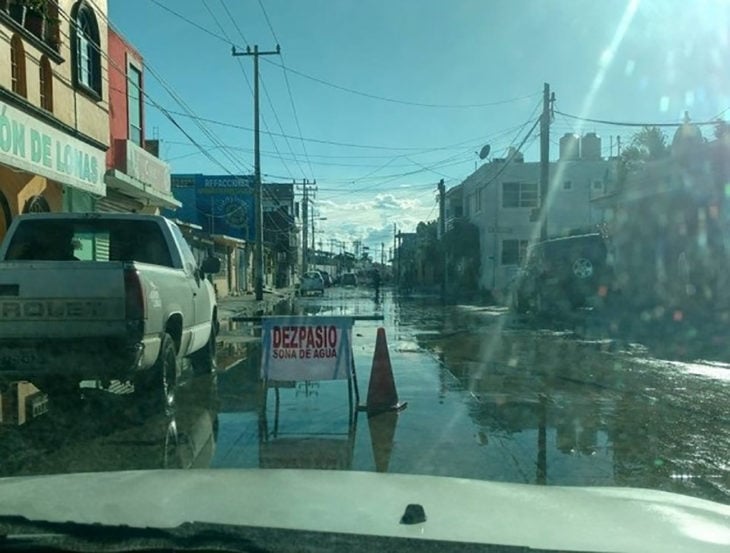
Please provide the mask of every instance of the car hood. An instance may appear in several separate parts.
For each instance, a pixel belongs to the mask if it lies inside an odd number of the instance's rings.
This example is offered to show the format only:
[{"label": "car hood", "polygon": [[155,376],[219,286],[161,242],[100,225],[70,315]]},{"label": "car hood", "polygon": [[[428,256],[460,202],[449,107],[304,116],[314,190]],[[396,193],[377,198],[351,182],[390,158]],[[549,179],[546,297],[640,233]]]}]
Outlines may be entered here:
[{"label": "car hood", "polygon": [[[677,552],[728,551],[730,547],[730,506],[680,495],[643,489],[554,487],[502,483],[445,477],[314,470],[203,470],[181,471],[139,471],[0,478],[0,515],[14,515],[36,520],[144,527],[172,528],[187,522],[197,522],[422,539],[496,544],[572,551],[631,552]],[[427,521],[409,525],[399,522],[408,504],[422,505]]]}]

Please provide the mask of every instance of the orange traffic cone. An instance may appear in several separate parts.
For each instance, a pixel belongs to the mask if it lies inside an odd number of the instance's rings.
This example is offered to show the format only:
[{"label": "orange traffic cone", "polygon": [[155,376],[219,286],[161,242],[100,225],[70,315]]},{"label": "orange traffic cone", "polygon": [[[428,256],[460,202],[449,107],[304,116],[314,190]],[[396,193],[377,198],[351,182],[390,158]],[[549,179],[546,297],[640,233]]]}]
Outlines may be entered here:
[{"label": "orange traffic cone", "polygon": [[376,344],[370,378],[366,408],[369,416],[388,411],[397,411],[406,407],[407,403],[399,402],[397,391],[395,386],[384,328],[380,327],[377,332]]}]

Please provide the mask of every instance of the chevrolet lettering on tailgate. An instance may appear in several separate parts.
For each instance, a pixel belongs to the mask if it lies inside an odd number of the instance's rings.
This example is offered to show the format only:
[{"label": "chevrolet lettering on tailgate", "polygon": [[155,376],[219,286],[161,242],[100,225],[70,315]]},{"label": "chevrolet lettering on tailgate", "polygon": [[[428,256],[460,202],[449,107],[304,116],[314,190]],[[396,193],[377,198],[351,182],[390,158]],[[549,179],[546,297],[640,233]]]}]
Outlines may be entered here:
[{"label": "chevrolet lettering on tailgate", "polygon": [[122,301],[114,299],[77,300],[49,299],[34,299],[30,300],[0,300],[0,318],[7,320],[60,320],[69,319],[102,320],[124,316],[124,305]]},{"label": "chevrolet lettering on tailgate", "polygon": [[207,375],[215,370],[218,323],[216,295],[210,276],[220,271],[220,261],[211,255],[202,259],[196,258],[179,227],[171,220],[157,214],[93,213],[37,213],[20,215],[14,218],[0,244],[0,389],[4,383],[26,380],[48,394],[60,389],[77,391],[79,382],[92,379],[105,384],[113,380],[132,381],[135,393],[150,413],[169,409],[174,401],[175,379],[183,372],[178,365],[186,357],[193,372]]}]

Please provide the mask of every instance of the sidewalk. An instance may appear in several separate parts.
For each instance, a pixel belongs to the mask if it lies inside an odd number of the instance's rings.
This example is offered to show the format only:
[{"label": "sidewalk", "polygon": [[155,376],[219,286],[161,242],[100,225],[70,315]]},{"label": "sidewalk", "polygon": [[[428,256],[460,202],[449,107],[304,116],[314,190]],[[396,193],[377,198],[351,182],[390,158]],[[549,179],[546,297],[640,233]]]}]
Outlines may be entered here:
[{"label": "sidewalk", "polygon": [[256,301],[254,293],[245,294],[240,296],[227,296],[218,300],[218,319],[221,324],[227,323],[232,316],[251,316],[272,314],[278,305],[293,298],[295,292],[294,288],[272,289],[265,289],[262,301]]}]

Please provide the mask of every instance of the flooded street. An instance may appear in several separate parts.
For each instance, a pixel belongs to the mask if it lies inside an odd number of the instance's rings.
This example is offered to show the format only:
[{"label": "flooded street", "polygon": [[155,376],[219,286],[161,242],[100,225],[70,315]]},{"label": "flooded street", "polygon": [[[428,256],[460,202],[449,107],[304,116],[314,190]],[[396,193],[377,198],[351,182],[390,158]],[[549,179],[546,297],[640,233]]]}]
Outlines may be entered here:
[{"label": "flooded street", "polygon": [[712,360],[656,358],[653,349],[628,339],[608,338],[596,327],[536,323],[521,319],[503,309],[440,305],[434,298],[396,298],[387,290],[376,304],[371,290],[330,288],[322,298],[299,298],[280,308],[281,314],[355,316],[353,347],[360,406],[366,404],[377,329],[384,327],[399,399],[408,404],[406,410],[368,417],[365,411],[350,411],[347,381],[291,382],[264,391],[259,378],[261,366],[260,326],[252,322],[228,323],[221,331],[217,375],[194,376],[187,365],[178,391],[175,413],[143,418],[123,384],[104,391],[88,385],[78,406],[49,405],[46,412],[2,427],[0,471],[4,476],[61,472],[159,468],[313,468],[426,474],[532,484],[642,487],[676,492],[730,504],[730,412],[727,399],[730,392],[730,368],[715,355]]},{"label": "flooded street", "polygon": [[396,302],[389,293],[376,305],[370,291],[331,289],[323,299],[299,299],[294,311],[322,315],[383,315],[384,321],[357,321],[353,330],[355,360],[361,400],[364,404],[378,325],[386,328],[391,362],[400,400],[409,402],[405,411],[370,418],[361,412],[350,426],[346,384],[339,382],[297,383],[294,387],[268,391],[265,410],[259,410],[258,390],[259,352],[251,345],[248,358],[220,375],[219,437],[212,467],[307,467],[431,474],[503,481],[555,485],[626,486],[662,489],[730,503],[730,436],[727,398],[730,391],[730,369],[719,362],[683,362],[655,359],[639,344],[529,325],[503,310],[440,305],[435,300],[410,298]]}]

